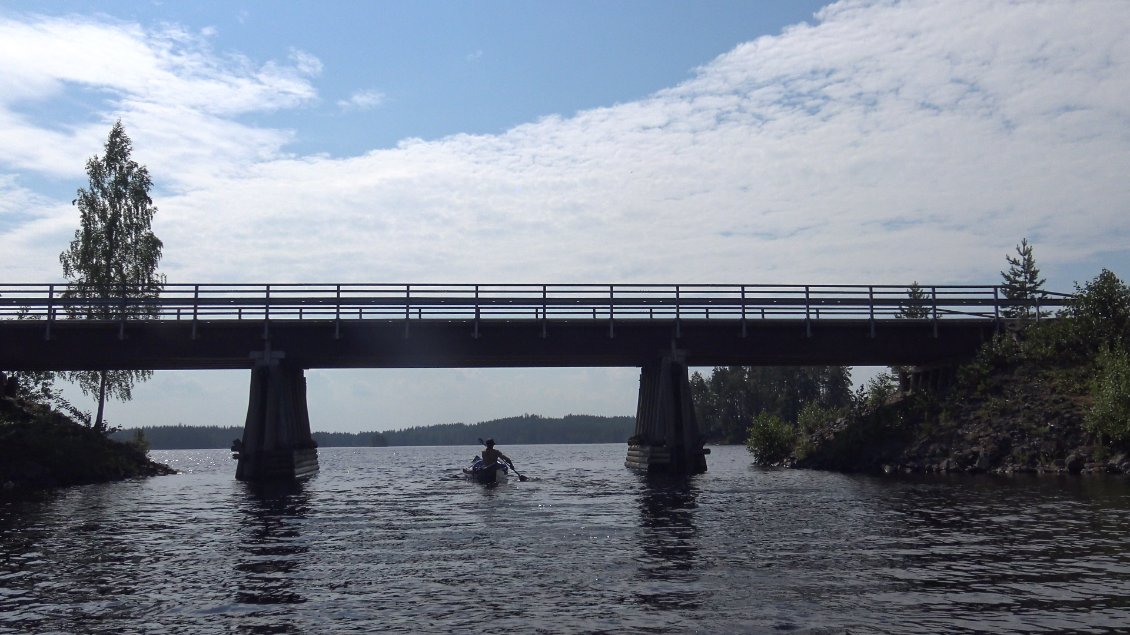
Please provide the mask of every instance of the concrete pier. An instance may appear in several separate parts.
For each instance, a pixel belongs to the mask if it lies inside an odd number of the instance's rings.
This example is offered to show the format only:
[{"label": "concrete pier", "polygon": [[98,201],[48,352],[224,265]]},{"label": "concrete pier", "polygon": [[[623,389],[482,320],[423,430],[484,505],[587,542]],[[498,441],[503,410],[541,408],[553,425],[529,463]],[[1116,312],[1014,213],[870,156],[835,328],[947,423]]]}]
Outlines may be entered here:
[{"label": "concrete pier", "polygon": [[703,473],[707,470],[702,437],[699,430],[691,396],[687,363],[675,356],[665,356],[642,367],[641,371],[635,433],[630,440],[626,460],[626,466],[651,473],[684,474]]},{"label": "concrete pier", "polygon": [[306,382],[302,368],[291,367],[286,364],[282,354],[266,351],[252,371],[248,408],[236,476],[237,480],[252,481],[274,479],[293,479],[314,473],[319,469],[316,446],[312,438],[306,397]]}]

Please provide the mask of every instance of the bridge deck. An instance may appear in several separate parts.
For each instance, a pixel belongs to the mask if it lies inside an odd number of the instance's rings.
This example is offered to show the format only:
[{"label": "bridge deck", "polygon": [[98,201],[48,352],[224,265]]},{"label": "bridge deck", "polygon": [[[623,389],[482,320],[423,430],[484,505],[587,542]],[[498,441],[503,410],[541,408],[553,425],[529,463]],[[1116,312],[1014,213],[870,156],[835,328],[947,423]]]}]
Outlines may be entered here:
[{"label": "bridge deck", "polygon": [[[594,366],[639,366],[676,348],[690,365],[917,364],[968,355],[1000,328],[1009,309],[1037,304],[1005,300],[999,287],[946,286],[923,287],[920,296],[911,297],[906,286],[662,285],[339,285],[168,285],[154,294],[126,288],[120,296],[84,298],[78,288],[61,285],[0,285],[0,370],[251,368],[253,351],[280,350],[293,364],[306,368]],[[1066,295],[1042,297],[1034,309],[1063,305]],[[901,320],[908,311],[921,317]]]}]

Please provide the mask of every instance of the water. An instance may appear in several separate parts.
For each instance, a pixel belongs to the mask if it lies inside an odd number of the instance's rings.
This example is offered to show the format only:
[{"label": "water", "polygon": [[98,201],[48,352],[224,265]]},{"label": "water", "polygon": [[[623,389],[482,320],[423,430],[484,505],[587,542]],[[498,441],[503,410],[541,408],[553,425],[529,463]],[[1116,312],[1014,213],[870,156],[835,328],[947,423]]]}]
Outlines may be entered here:
[{"label": "water", "polygon": [[498,633],[722,633],[1125,632],[1130,620],[1130,483],[1121,478],[961,478],[895,479],[755,468],[742,447],[714,447],[709,473],[681,481],[652,481],[623,468],[625,445],[503,446],[529,480],[492,487],[462,481],[457,470],[478,448],[323,448],[320,474],[296,487],[262,490],[234,480],[234,463],[225,451],[153,451],[154,458],[183,471],[175,476],[65,490],[28,501],[0,503],[0,633],[271,633],[474,632],[490,623]]}]

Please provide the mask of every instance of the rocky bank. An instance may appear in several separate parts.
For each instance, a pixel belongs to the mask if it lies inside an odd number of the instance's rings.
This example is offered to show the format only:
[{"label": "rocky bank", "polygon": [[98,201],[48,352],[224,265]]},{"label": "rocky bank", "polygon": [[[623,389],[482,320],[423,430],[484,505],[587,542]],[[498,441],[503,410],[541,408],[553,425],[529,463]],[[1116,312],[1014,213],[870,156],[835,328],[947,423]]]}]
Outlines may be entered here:
[{"label": "rocky bank", "polygon": [[1088,368],[1046,369],[1024,366],[993,375],[978,391],[957,388],[945,394],[919,393],[897,395],[880,408],[833,422],[802,439],[796,451],[782,464],[796,467],[872,473],[986,473],[1001,474],[1032,473],[1070,474],[1109,473],[1130,474],[1130,448],[1105,446],[1084,427],[1083,422],[1092,400],[1087,389]]},{"label": "rocky bank", "polygon": [[146,450],[134,444],[112,441],[102,434],[80,424],[60,413],[41,405],[5,395],[0,400],[0,494],[48,488],[171,474],[176,470],[148,459]]}]

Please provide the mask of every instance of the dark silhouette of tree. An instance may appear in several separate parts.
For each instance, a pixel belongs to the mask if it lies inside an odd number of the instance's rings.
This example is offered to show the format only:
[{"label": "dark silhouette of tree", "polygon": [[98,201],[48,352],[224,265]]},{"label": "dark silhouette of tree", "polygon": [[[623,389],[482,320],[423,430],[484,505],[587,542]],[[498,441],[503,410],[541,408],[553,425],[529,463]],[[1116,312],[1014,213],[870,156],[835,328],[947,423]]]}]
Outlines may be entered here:
[{"label": "dark silhouette of tree", "polygon": [[907,301],[900,305],[899,311],[895,318],[920,319],[929,317],[931,312],[930,306],[932,302],[930,295],[915,281],[907,288]]},{"label": "dark silhouette of tree", "polygon": [[[156,273],[163,246],[151,229],[152,219],[157,209],[149,195],[151,182],[148,170],[131,159],[132,145],[119,119],[113,127],[106,142],[104,155],[91,157],[85,165],[90,187],[78,189],[74,204],[80,211],[80,225],[68,249],[59,255],[64,274],[71,282],[64,296],[88,301],[75,317],[102,320],[145,317],[155,314],[155,307],[143,301],[157,297],[164,283],[164,276]],[[99,370],[66,373],[66,378],[77,383],[85,395],[96,395],[98,406],[92,426],[99,431],[105,431],[104,406],[107,397],[129,401],[135,383],[150,378],[153,372],[145,370]]]},{"label": "dark silhouette of tree", "polygon": [[1026,237],[1016,248],[1017,256],[1005,256],[1010,269],[1001,272],[1003,281],[1002,289],[1006,299],[1026,303],[1022,305],[1009,307],[1004,310],[1005,317],[1026,319],[1038,317],[1037,303],[1044,297],[1043,286],[1045,279],[1040,277],[1040,272],[1036,265],[1032,247]]},{"label": "dark silhouette of tree", "polygon": [[847,407],[851,402],[851,388],[850,369],[842,366],[808,367],[752,367],[730,366],[714,368],[709,378],[705,378],[699,373],[692,374],[690,385],[701,433],[711,442],[730,443],[745,443],[748,436],[748,430],[758,415],[764,412],[794,426],[803,407],[812,403],[829,410]]}]

